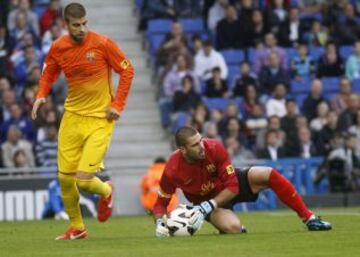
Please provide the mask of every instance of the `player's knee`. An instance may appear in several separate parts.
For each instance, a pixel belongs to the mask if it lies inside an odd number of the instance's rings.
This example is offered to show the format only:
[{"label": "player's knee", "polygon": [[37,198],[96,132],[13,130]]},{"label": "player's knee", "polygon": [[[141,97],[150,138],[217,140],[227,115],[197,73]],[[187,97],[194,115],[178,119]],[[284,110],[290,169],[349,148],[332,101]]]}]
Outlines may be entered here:
[{"label": "player's knee", "polygon": [[240,221],[233,221],[229,222],[223,229],[223,232],[227,234],[232,234],[241,233],[242,229],[242,227]]},{"label": "player's knee", "polygon": [[92,179],[95,175],[95,173],[84,172],[78,171],[76,174],[76,178],[79,180],[87,180]]}]

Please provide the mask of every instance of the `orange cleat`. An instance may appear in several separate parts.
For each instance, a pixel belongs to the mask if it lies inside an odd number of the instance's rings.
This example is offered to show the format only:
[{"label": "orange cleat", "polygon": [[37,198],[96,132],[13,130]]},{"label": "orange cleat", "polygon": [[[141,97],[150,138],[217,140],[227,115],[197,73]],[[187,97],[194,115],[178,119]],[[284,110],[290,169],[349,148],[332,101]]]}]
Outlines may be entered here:
[{"label": "orange cleat", "polygon": [[65,233],[55,238],[55,240],[69,240],[82,239],[86,238],[88,234],[86,229],[81,230],[73,228],[69,228]]},{"label": "orange cleat", "polygon": [[103,197],[100,198],[98,206],[98,221],[100,222],[104,222],[108,220],[112,213],[113,205],[113,196],[114,190],[113,185],[111,181],[106,181],[108,182],[104,182],[109,184],[112,190],[111,194],[107,198]]}]

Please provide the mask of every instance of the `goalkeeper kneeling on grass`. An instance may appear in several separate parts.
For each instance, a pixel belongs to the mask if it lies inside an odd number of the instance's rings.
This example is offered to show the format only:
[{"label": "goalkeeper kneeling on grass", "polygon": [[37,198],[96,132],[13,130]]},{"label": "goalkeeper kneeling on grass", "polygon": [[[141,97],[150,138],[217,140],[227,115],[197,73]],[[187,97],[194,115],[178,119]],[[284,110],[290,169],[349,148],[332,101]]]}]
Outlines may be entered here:
[{"label": "goalkeeper kneeling on grass", "polygon": [[195,204],[189,222],[195,230],[199,229],[205,219],[222,233],[240,233],[245,231],[237,216],[232,210],[233,205],[240,202],[255,202],[260,191],[270,188],[284,204],[296,212],[309,231],[331,230],[331,224],[318,218],[307,207],[293,185],[274,168],[256,166],[248,168],[234,169],[231,163],[229,156],[221,142],[211,139],[204,139],[195,128],[187,127],[182,127],[175,133],[175,141],[178,148],[169,158],[160,182],[160,187],[157,200],[153,210],[156,221],[156,236],[165,237],[170,235],[165,221],[166,209],[172,195],[177,187],[181,189],[188,200]]}]

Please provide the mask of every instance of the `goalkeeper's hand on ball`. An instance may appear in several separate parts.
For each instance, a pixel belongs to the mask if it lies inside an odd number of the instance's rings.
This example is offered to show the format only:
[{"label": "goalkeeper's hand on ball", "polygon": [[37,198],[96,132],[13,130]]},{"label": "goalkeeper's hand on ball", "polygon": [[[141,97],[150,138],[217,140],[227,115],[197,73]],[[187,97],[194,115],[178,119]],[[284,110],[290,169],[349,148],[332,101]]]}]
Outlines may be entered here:
[{"label": "goalkeeper's hand on ball", "polygon": [[200,229],[206,217],[207,216],[211,214],[217,207],[216,201],[212,199],[211,200],[202,202],[198,205],[195,205],[193,208],[193,212],[189,220],[189,222],[196,231]]},{"label": "goalkeeper's hand on ball", "polygon": [[157,219],[156,222],[156,237],[160,237],[158,238],[164,237],[168,237],[170,236],[168,226],[167,228],[166,221],[166,215],[161,216],[163,217]]}]

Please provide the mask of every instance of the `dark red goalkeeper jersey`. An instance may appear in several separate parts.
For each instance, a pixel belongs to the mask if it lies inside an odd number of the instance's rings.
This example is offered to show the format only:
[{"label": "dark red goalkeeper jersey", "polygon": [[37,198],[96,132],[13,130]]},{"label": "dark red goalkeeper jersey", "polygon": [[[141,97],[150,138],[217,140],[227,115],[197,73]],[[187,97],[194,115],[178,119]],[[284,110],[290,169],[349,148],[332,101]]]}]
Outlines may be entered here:
[{"label": "dark red goalkeeper jersey", "polygon": [[221,142],[211,139],[203,139],[205,151],[205,159],[197,161],[196,163],[187,163],[182,154],[179,150],[175,151],[170,157],[167,163],[160,182],[160,188],[157,201],[153,211],[155,215],[166,214],[166,208],[171,198],[171,195],[175,193],[176,188],[180,188],[183,192],[186,198],[192,203],[197,204],[203,201],[208,200],[214,197],[226,188],[237,195],[239,188],[238,181],[236,175],[228,154]]}]

